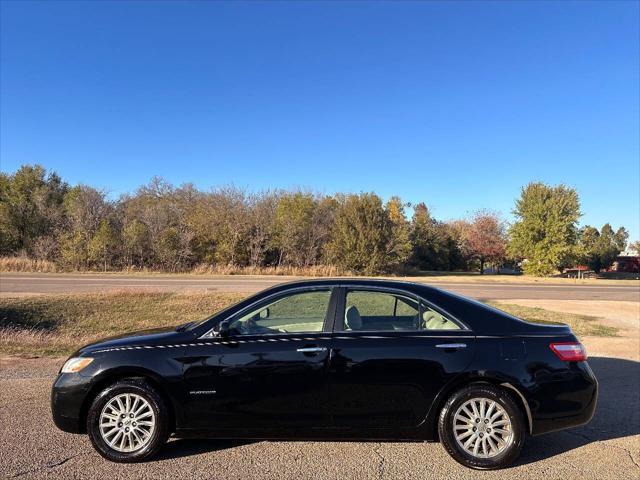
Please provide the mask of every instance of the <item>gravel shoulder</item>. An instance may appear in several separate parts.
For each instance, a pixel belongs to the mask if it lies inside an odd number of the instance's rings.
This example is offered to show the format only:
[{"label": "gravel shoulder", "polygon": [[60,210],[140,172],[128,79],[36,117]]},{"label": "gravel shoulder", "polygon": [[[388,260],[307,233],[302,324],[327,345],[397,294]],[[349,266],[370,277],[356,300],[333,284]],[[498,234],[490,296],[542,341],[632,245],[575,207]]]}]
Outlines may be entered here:
[{"label": "gravel shoulder", "polygon": [[640,371],[638,362],[617,358],[596,356],[589,360],[600,381],[601,391],[599,405],[593,421],[585,427],[529,439],[523,455],[517,465],[507,470],[479,473],[460,466],[450,459],[441,446],[435,443],[311,442],[249,442],[173,440],[166,446],[158,460],[136,465],[119,465],[108,462],[94,452],[85,436],[65,434],[57,430],[51,422],[48,400],[50,386],[62,359],[4,359],[2,363],[0,417],[3,426],[0,430],[0,476],[10,478],[154,478],[301,479],[458,478],[536,478],[637,479],[640,474],[640,388],[637,381]]}]

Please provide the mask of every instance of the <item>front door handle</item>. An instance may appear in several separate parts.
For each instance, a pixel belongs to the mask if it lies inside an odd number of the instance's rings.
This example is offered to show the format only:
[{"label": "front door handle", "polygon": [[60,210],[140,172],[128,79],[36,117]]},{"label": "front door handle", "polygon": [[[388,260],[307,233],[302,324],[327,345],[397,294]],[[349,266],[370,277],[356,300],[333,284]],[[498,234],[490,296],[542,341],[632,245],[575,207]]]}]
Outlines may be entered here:
[{"label": "front door handle", "polygon": [[327,351],[327,347],[305,347],[303,348],[299,348],[295,351],[302,353],[318,353]]},{"label": "front door handle", "polygon": [[446,344],[438,344],[437,343],[436,348],[447,349],[457,349],[466,348],[467,345],[463,343],[448,343]]}]

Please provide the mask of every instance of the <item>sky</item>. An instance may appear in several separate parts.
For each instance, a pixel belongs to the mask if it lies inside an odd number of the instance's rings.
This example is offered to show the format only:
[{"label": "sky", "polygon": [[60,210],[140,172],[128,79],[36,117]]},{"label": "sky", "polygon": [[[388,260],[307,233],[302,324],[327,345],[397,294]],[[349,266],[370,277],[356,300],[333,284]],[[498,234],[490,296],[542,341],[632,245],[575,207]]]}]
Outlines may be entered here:
[{"label": "sky", "polygon": [[202,189],[231,184],[253,190],[300,187],[322,193],[375,191],[385,199],[395,194],[410,203],[425,202],[438,220],[458,218],[480,208],[494,209],[510,219],[515,200],[527,182],[564,183],[577,189],[582,202],[582,224],[625,226],[634,240],[640,237],[640,3],[633,1],[576,2],[365,2],[329,2],[15,1],[1,1],[0,12],[0,170],[13,173],[20,165],[37,163],[57,172],[71,184],[84,183],[109,191],[112,196],[132,191],[156,174],[177,185],[190,181]]}]

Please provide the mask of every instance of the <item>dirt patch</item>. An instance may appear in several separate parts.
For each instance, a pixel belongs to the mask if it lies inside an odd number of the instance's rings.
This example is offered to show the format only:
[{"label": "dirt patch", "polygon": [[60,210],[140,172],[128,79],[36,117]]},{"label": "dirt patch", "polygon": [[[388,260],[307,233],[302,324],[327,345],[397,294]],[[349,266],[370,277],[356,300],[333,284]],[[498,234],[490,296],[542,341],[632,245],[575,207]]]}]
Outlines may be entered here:
[{"label": "dirt patch", "polygon": [[604,356],[640,360],[640,302],[618,301],[586,300],[544,300],[517,299],[508,301],[509,303],[528,307],[536,307],[565,313],[594,316],[599,318],[604,325],[620,329],[618,337],[582,336],[581,340],[585,345],[590,356]]},{"label": "dirt patch", "polygon": [[529,307],[535,307],[560,312],[574,314],[593,316],[603,319],[607,325],[623,329],[640,329],[640,302],[623,301],[583,300],[556,300],[510,299],[508,303]]}]

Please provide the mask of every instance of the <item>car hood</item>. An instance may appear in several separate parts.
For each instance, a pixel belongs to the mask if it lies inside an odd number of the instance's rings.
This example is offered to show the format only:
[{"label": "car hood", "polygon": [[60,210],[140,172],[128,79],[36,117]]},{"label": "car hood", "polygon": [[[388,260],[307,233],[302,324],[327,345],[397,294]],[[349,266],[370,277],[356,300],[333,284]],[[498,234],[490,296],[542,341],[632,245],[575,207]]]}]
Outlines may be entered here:
[{"label": "car hood", "polygon": [[166,344],[180,341],[185,339],[185,332],[180,332],[176,331],[176,326],[165,327],[127,333],[103,339],[85,346],[78,350],[77,354],[86,354],[100,350],[129,346],[151,346],[161,344]]}]

